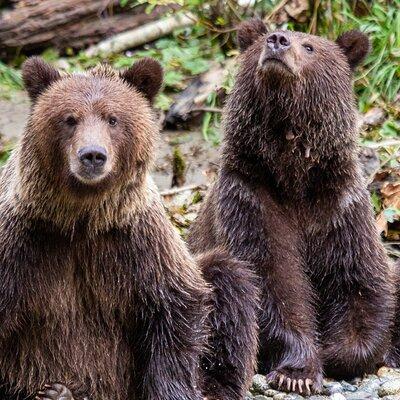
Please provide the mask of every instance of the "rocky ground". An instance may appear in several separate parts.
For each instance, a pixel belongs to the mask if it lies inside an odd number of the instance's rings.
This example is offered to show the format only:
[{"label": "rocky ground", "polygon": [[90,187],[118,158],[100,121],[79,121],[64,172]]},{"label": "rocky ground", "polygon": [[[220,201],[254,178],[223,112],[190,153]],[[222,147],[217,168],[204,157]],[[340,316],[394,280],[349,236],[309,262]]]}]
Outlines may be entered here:
[{"label": "rocky ground", "polygon": [[303,396],[296,394],[289,394],[271,389],[267,383],[265,377],[261,375],[255,375],[253,379],[253,384],[247,396],[246,400],[300,400],[304,399],[315,400],[377,400],[381,399],[386,400],[400,400],[400,369],[395,369],[383,367],[378,370],[376,375],[368,375],[362,379],[357,379],[351,382],[343,381],[324,380],[323,390],[321,394],[310,396]]}]

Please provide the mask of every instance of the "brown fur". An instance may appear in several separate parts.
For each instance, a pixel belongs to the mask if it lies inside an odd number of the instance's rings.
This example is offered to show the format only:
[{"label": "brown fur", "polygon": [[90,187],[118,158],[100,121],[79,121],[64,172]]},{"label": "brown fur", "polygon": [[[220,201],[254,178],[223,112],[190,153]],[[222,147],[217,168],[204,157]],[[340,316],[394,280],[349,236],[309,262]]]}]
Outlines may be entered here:
[{"label": "brown fur", "polygon": [[[145,81],[146,76],[161,73],[160,66],[153,61],[143,61],[121,76],[104,66],[83,74],[62,76],[39,59],[29,59],[24,67],[23,76],[33,103],[32,112],[20,145],[14,152],[1,174],[0,221],[0,275],[0,375],[10,398],[33,396],[45,383],[60,382],[68,386],[76,400],[86,397],[102,400],[133,399],[202,399],[198,362],[207,338],[206,322],[210,291],[199,270],[167,218],[149,174],[157,132],[156,123],[149,103],[155,95],[155,85],[159,88],[161,79]],[[85,183],[73,171],[77,148],[89,138],[106,146],[111,166],[99,182]],[[117,126],[109,125],[110,114],[117,118]],[[139,79],[141,87],[134,86]]]},{"label": "brown fur", "polygon": [[262,312],[260,316],[261,346],[260,363],[266,369],[272,382],[290,391],[302,392],[321,389],[322,374],[338,378],[349,378],[373,371],[387,350],[394,309],[393,294],[393,276],[375,228],[368,194],[358,166],[356,114],[351,84],[352,70],[368,52],[369,43],[365,35],[356,31],[345,33],[335,43],[319,37],[297,32],[266,32],[258,19],[243,23],[238,32],[238,40],[243,54],[235,85],[225,109],[224,118],[225,135],[221,171],[190,234],[189,244],[195,254],[221,246],[226,248],[232,256],[251,264],[261,279]]}]

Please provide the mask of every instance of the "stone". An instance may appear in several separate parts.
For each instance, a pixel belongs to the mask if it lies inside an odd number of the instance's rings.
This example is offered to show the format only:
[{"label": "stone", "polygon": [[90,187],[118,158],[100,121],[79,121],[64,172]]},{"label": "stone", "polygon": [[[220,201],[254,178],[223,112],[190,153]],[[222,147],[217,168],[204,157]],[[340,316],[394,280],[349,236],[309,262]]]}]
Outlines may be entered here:
[{"label": "stone", "polygon": [[344,391],[349,392],[355,392],[357,391],[357,387],[353,385],[348,382],[344,381],[340,381],[341,385]]},{"label": "stone", "polygon": [[253,377],[252,384],[251,392],[255,394],[265,394],[266,391],[270,388],[268,384],[265,376],[260,374],[258,374]]},{"label": "stone", "polygon": [[285,397],[288,395],[285,393],[279,393],[273,396],[273,400],[285,400]]},{"label": "stone", "polygon": [[386,382],[382,384],[378,391],[379,396],[382,397],[390,395],[395,395],[400,394],[400,378],[396,378],[398,379],[391,380]]},{"label": "stone", "polygon": [[303,400],[304,398],[304,397],[298,394],[292,393],[291,394],[287,394],[283,399],[284,400]]},{"label": "stone", "polygon": [[346,400],[346,398],[343,394],[339,393],[335,393],[333,394],[328,398],[331,400]]},{"label": "stone", "polygon": [[392,379],[395,378],[400,378],[400,369],[394,368],[384,367],[382,367],[378,370],[377,375],[380,378],[388,378]]},{"label": "stone", "polygon": [[324,382],[324,388],[323,390],[324,394],[329,395],[331,395],[335,393],[342,393],[344,389],[343,389],[342,385],[338,382],[333,381],[331,382]]},{"label": "stone", "polygon": [[367,392],[363,391],[358,391],[354,392],[348,393],[344,397],[348,400],[374,400],[378,398],[377,396]]},{"label": "stone", "polygon": [[367,378],[363,380],[359,386],[359,390],[371,393],[375,393],[383,383],[377,376],[373,376],[373,378]]}]

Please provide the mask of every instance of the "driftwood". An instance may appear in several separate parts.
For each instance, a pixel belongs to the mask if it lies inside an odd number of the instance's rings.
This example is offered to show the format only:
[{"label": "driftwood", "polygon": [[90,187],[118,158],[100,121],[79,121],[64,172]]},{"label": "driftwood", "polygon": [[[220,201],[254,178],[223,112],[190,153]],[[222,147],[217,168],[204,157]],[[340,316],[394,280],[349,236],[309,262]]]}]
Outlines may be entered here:
[{"label": "driftwood", "polygon": [[90,57],[99,55],[103,56],[107,56],[118,53],[127,49],[136,47],[155,40],[171,33],[176,29],[178,29],[195,24],[195,18],[189,15],[181,14],[177,14],[166,18],[152,22],[146,25],[136,29],[118,34],[95,45],[86,50],[85,54]]},{"label": "driftwood", "polygon": [[213,107],[207,107],[206,101],[210,94],[216,92],[221,96],[220,90],[225,78],[225,73],[227,66],[223,67],[218,64],[214,64],[206,73],[192,79],[184,90],[176,97],[174,102],[165,116],[164,125],[170,129],[185,127],[198,124],[204,112],[221,112],[220,109]]},{"label": "driftwood", "polygon": [[15,2],[14,8],[2,14],[0,21],[0,52],[5,53],[11,53],[21,49],[31,51],[37,51],[49,46],[54,46],[61,49],[70,47],[79,49],[98,42],[102,39],[139,26],[160,17],[162,13],[166,11],[166,7],[158,7],[149,15],[144,12],[144,6],[132,8],[119,8],[119,0],[20,0]]}]

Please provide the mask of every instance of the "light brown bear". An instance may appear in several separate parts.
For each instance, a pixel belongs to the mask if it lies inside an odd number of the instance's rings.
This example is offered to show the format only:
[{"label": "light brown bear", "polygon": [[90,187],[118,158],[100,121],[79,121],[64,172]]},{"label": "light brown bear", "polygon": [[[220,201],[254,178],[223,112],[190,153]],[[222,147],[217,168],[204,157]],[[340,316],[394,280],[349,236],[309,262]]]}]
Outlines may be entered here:
[{"label": "light brown bear", "polygon": [[[244,393],[254,360],[257,339],[254,318],[256,302],[247,299],[255,289],[250,275],[239,261],[231,276],[217,277],[219,253],[200,260],[205,278],[212,278],[215,286],[212,291],[166,216],[158,194],[149,175],[158,128],[150,105],[162,82],[162,69],[156,60],[142,59],[120,74],[104,65],[82,74],[63,75],[38,58],[31,58],[23,65],[23,80],[34,105],[21,142],[2,171],[0,179],[0,378],[2,382],[2,399],[33,398],[57,400],[83,399],[104,400],[201,400],[205,394],[212,398],[204,382],[212,382],[218,396],[223,395],[222,390]],[[241,350],[235,353],[234,365],[225,362],[225,354],[205,350],[206,342],[215,343],[217,337],[227,350],[245,340],[246,358]],[[220,370],[231,367],[242,378],[231,384],[220,380],[199,368],[200,361],[205,365],[219,364]],[[215,302],[228,304],[222,322],[215,312]],[[229,278],[233,284],[220,296],[218,288],[227,284]],[[242,310],[242,301],[247,302],[246,315]],[[237,340],[236,328],[244,336]]]}]

